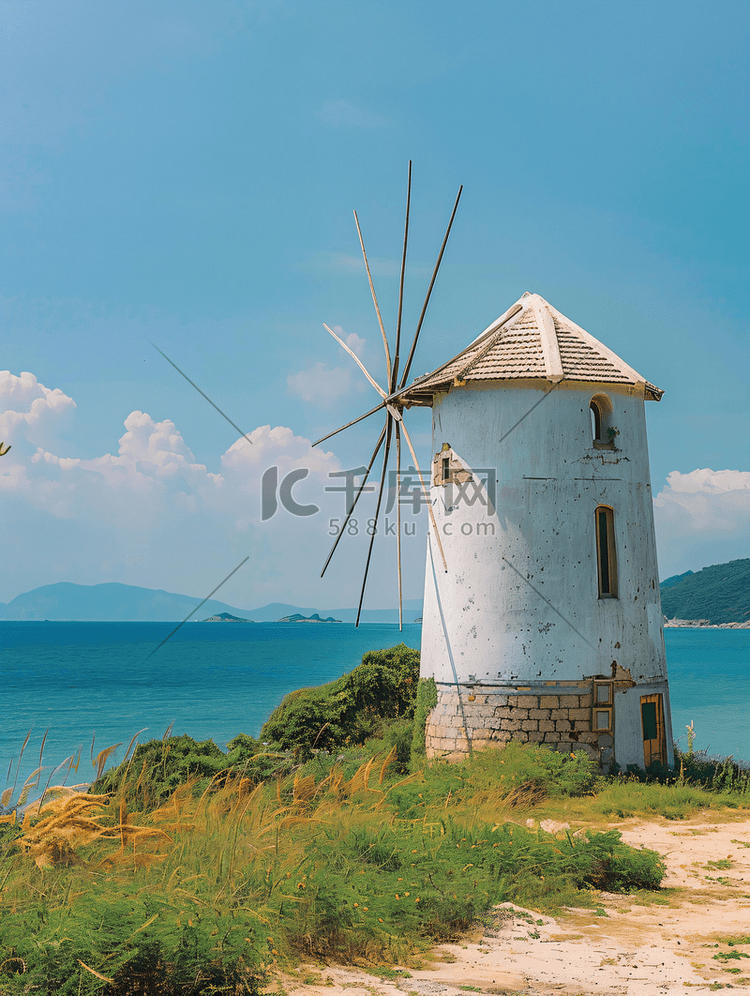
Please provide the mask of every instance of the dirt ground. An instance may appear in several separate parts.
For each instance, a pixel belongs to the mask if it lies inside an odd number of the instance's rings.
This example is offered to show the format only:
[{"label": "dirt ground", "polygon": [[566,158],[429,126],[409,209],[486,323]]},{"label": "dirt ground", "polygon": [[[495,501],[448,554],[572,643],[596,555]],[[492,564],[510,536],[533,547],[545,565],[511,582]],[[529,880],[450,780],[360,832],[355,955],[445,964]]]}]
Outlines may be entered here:
[{"label": "dirt ground", "polygon": [[[296,975],[280,980],[286,991],[313,996],[465,996],[466,992],[537,996],[655,996],[661,994],[714,991],[723,988],[750,993],[750,821],[707,812],[685,821],[622,821],[613,825],[632,846],[652,848],[664,856],[667,867],[663,893],[644,906],[623,895],[601,893],[598,910],[572,910],[554,919],[506,903],[494,908],[483,931],[434,951],[435,961],[426,969],[380,978],[359,970],[338,966],[301,966]],[[725,940],[742,937],[749,943],[730,945]]]}]

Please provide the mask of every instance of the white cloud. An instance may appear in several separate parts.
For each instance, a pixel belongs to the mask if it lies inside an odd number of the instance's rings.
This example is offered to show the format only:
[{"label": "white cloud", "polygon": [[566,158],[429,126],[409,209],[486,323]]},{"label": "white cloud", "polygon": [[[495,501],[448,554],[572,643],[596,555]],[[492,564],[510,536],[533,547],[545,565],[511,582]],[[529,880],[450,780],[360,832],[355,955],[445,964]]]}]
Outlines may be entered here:
[{"label": "white cloud", "polygon": [[667,480],[667,486],[674,493],[698,493],[702,492],[714,494],[745,490],[750,491],[750,472],[733,470],[714,471],[708,468],[696,470],[686,474],[674,471],[669,474]]},{"label": "white cloud", "polygon": [[41,384],[32,373],[23,372],[17,377],[9,371],[0,371],[0,439],[11,444],[24,438],[35,445],[43,445],[49,441],[51,432],[59,431],[67,422],[66,417],[70,415],[76,407],[75,402],[58,388],[50,389]]},{"label": "white cloud", "polygon": [[668,475],[666,486],[655,498],[654,505],[665,515],[673,519],[689,522],[691,529],[697,532],[716,531],[736,532],[739,526],[747,525],[747,519],[750,515],[750,472],[734,470],[713,471],[707,468],[696,470],[686,474],[674,471]]},{"label": "white cloud", "polygon": [[341,99],[325,102],[318,110],[317,115],[323,122],[333,127],[353,127],[369,129],[380,127],[387,122],[383,116],[378,115],[358,106],[353,101]]},{"label": "white cloud", "polygon": [[360,337],[355,333],[345,334],[343,329],[339,326],[335,326],[334,329],[343,339],[352,351],[356,354],[361,357],[366,343],[366,340]]},{"label": "white cloud", "polygon": [[153,527],[166,512],[166,502],[184,502],[193,491],[216,485],[217,476],[207,472],[204,466],[197,463],[173,423],[169,419],[156,424],[146,413],[135,411],[125,421],[126,433],[120,438],[118,455],[108,454],[91,459],[63,458],[41,447],[27,460],[1,466],[0,489],[8,495],[22,494],[29,505],[60,519],[84,521],[91,515],[99,523],[107,522],[139,531]]},{"label": "white cloud", "polygon": [[364,386],[354,379],[351,371],[339,367],[329,368],[325,363],[318,361],[309,369],[300,371],[287,377],[287,383],[291,392],[297,395],[304,401],[325,408],[332,406],[337,400],[355,391],[360,392],[364,390]]},{"label": "white cloud", "polygon": [[[330,543],[328,519],[342,514],[343,496],[324,491],[341,464],[332,452],[316,447],[287,427],[258,426],[250,435],[253,446],[241,437],[222,455],[220,473],[212,473],[196,460],[177,427],[170,420],[154,421],[146,412],[134,411],[128,417],[116,450],[91,459],[69,458],[39,445],[31,456],[15,447],[0,460],[0,487],[4,510],[4,585],[0,597],[7,601],[22,591],[63,579],[88,584],[112,580],[194,594],[206,593],[248,554],[251,562],[233,579],[234,588],[216,595],[232,604],[249,606],[279,598],[306,604],[305,594],[314,593],[320,568]],[[37,418],[62,418],[73,402],[61,392],[49,392],[30,375],[11,381],[5,377],[6,403],[12,394],[18,408],[5,410],[6,424],[33,427]],[[274,466],[279,484],[292,471],[307,471],[294,485],[293,500],[302,505],[318,505],[320,512],[307,518],[292,515],[279,500],[274,517],[261,522],[261,479]],[[333,580],[337,588],[347,576],[346,566]]]},{"label": "white cloud", "polygon": [[662,577],[689,569],[697,570],[707,565],[750,556],[750,472],[735,470],[714,471],[706,467],[687,473],[671,472],[664,487],[653,500]]},{"label": "white cloud", "polygon": [[[336,367],[330,368],[323,361],[318,361],[310,368],[288,375],[287,382],[290,392],[298,396],[304,401],[322,408],[330,408],[337,400],[354,392],[361,393],[368,389],[364,375],[354,368],[354,364],[349,368]],[[364,362],[364,350],[367,341],[355,333],[348,333],[339,325],[334,325],[332,331]]]}]

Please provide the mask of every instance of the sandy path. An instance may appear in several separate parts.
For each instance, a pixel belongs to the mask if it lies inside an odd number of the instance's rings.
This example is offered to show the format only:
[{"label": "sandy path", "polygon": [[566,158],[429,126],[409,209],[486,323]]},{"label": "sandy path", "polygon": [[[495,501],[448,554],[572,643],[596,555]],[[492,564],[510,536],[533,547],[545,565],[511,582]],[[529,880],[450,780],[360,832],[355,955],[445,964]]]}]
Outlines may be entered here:
[{"label": "sandy path", "polygon": [[[750,943],[750,820],[722,821],[717,813],[702,813],[688,821],[626,821],[614,825],[630,845],[650,847],[663,855],[668,869],[662,903],[639,905],[626,896],[601,893],[601,914],[575,910],[556,920],[506,904],[495,908],[485,933],[435,950],[436,960],[428,970],[410,970],[410,976],[387,980],[344,967],[302,967],[296,978],[284,978],[283,988],[318,996],[398,996],[411,993],[420,996],[464,996],[468,992],[538,996],[655,996],[659,994],[686,993],[688,986],[701,993],[724,988],[750,993]],[[747,936],[748,945],[718,944],[718,937]],[[307,986],[300,980],[314,972],[321,981]],[[719,953],[734,955],[730,959],[715,959]],[[722,862],[718,868],[708,862]]]}]

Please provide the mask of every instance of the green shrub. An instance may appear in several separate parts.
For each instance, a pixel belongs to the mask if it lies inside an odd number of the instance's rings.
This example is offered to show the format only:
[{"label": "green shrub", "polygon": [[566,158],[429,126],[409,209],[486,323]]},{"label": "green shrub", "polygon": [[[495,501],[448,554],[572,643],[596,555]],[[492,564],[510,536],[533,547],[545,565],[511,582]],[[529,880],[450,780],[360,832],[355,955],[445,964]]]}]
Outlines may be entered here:
[{"label": "green shrub", "polygon": [[615,831],[590,834],[588,838],[589,852],[595,860],[583,881],[605,891],[614,892],[628,892],[642,889],[647,890],[659,889],[661,881],[666,873],[666,866],[658,853],[647,849],[638,850],[623,844],[619,832]]},{"label": "green shrub", "polygon": [[583,751],[564,753],[540,747],[534,751],[534,759],[541,769],[541,774],[535,776],[540,785],[544,786],[550,796],[580,796],[588,794],[593,788],[599,775],[598,765]]},{"label": "green shrub", "polygon": [[274,743],[283,750],[292,750],[300,760],[308,759],[315,750],[337,751],[346,746],[364,743],[368,738],[381,736],[384,719],[413,718],[419,673],[419,652],[402,644],[389,649],[364,653],[361,665],[335,681],[319,687],[295,691],[285,698],[263,727],[260,740]]},{"label": "green shrub", "polygon": [[186,735],[162,740],[152,740],[136,747],[131,759],[127,760],[95,781],[91,787],[91,794],[118,793],[125,783],[125,797],[129,808],[142,810],[156,808],[180,785],[196,777],[204,781],[198,783],[199,788],[228,767],[228,758],[212,740],[198,742]]}]

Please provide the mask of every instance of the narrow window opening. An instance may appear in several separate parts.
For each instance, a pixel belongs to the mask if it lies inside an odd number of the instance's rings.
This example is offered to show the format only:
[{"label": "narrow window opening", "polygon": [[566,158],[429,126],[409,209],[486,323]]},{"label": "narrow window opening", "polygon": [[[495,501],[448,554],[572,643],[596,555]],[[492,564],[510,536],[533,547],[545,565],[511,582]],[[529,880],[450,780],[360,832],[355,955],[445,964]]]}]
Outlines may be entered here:
[{"label": "narrow window opening", "polygon": [[591,424],[592,434],[593,440],[596,442],[602,441],[601,426],[601,412],[596,402],[592,401],[590,404]]},{"label": "narrow window opening", "polygon": [[606,510],[602,509],[598,511],[599,540],[599,573],[600,595],[610,595],[610,574],[607,520]]},{"label": "narrow window opening", "polygon": [[614,514],[612,508],[601,506],[596,509],[595,517],[597,544],[598,578],[599,598],[618,598],[617,585],[616,558],[614,528]]},{"label": "narrow window opening", "polygon": [[448,481],[450,477],[450,458],[445,456],[442,460],[442,481]]}]

